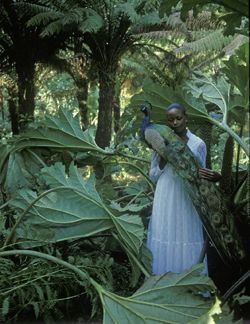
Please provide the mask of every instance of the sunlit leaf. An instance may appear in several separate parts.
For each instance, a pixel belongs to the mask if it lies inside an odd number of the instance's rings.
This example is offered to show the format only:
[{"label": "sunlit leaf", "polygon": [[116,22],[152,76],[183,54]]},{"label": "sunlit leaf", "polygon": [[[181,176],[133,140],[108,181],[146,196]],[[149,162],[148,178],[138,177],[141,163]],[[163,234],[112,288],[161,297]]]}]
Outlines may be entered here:
[{"label": "sunlit leaf", "polygon": [[[23,217],[16,230],[16,234],[19,239],[26,240],[30,240],[34,245],[49,242],[54,242],[83,237],[92,236],[108,230],[116,230],[119,238],[128,249],[134,254],[138,254],[143,240],[144,230],[142,222],[139,216],[135,215],[124,214],[117,216],[102,200],[95,188],[95,179],[91,177],[85,181],[82,175],[72,163],[70,167],[68,176],[65,172],[64,166],[60,163],[56,163],[54,166],[42,168],[42,176],[49,187],[55,190],[42,197],[33,205]],[[23,212],[38,196],[36,192],[26,189],[18,191],[16,197],[10,201],[10,205],[19,211],[19,213]]]},{"label": "sunlit leaf", "polygon": [[60,109],[57,116],[47,116],[45,122],[26,132],[18,139],[14,145],[12,150],[14,151],[29,147],[43,147],[50,148],[55,150],[57,149],[75,151],[79,152],[86,151],[93,151],[102,153],[106,154],[106,151],[102,150],[95,142],[94,137],[94,129],[90,128],[83,132],[80,126],[78,116],[74,116],[68,111]]},{"label": "sunlit leaf", "polygon": [[211,315],[216,309],[212,310],[215,305],[215,298],[204,298],[202,293],[209,291],[214,290],[214,286],[211,280],[206,276],[199,275],[203,265],[198,265],[181,274],[167,273],[161,276],[153,276],[149,278],[137,292],[130,297],[124,298],[113,294],[103,290],[101,296],[104,309],[104,323],[131,323],[209,323],[214,323]]}]

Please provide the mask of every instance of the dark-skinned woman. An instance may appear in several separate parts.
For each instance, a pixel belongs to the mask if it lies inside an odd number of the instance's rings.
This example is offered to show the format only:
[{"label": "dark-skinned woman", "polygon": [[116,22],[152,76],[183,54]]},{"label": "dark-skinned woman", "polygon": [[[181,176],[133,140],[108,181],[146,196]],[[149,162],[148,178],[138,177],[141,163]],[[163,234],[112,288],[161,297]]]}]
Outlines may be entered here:
[{"label": "dark-skinned woman", "polygon": [[[164,161],[155,151],[151,159],[150,175],[151,179],[156,183],[156,187],[151,218],[150,218],[147,241],[147,245],[152,253],[153,259],[152,270],[154,274],[162,274],[169,271],[178,273],[188,269],[197,263],[204,243],[203,230],[202,224],[198,214],[185,188],[183,181],[174,171],[172,166]],[[187,118],[185,108],[181,105],[177,103],[172,103],[166,110],[166,123],[186,144],[190,149],[200,165],[199,176],[211,181],[218,181],[221,175],[211,170],[205,169],[205,164],[207,151],[204,141],[190,131],[187,127]],[[204,261],[204,272],[207,272],[206,258]]]}]

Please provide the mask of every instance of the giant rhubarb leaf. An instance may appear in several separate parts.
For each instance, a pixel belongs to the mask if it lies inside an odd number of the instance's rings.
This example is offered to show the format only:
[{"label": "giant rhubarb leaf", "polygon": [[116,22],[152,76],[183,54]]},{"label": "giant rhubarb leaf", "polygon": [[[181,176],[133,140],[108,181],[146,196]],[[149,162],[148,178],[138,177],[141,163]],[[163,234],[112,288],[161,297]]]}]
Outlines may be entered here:
[{"label": "giant rhubarb leaf", "polygon": [[[42,177],[52,192],[49,191],[47,195],[42,194],[40,199],[33,203],[38,197],[36,192],[23,189],[17,192],[16,197],[10,201],[10,205],[19,211],[18,225],[16,229],[16,234],[19,239],[32,241],[33,246],[39,243],[54,242],[83,237],[92,236],[107,230],[111,230],[117,232],[119,238],[122,242],[134,255],[138,254],[140,248],[142,243],[144,230],[141,219],[136,215],[117,215],[117,211],[113,212],[111,208],[103,202],[95,187],[95,179],[91,177],[85,181],[82,175],[72,163],[67,176],[64,167],[61,163],[57,163],[50,167],[46,167],[42,169]],[[22,246],[27,246],[24,242]],[[29,206],[29,210],[25,211]]]}]

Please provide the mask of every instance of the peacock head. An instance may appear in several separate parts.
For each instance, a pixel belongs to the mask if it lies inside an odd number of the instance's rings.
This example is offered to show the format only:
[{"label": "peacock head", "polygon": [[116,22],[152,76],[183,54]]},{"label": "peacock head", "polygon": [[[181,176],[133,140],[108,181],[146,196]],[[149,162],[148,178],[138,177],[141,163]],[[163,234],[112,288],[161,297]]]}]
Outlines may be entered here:
[{"label": "peacock head", "polygon": [[152,106],[150,102],[146,101],[140,106],[140,111],[144,113],[145,116],[149,116],[150,114],[151,109],[152,111]]}]

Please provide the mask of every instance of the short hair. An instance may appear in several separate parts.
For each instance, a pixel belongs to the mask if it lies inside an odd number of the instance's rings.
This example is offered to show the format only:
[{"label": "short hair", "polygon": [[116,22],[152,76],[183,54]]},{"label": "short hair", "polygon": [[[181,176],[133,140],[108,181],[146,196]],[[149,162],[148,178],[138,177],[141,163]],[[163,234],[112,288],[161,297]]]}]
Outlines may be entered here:
[{"label": "short hair", "polygon": [[184,115],[186,114],[186,110],[185,107],[178,103],[174,103],[170,104],[166,109],[166,113],[167,112],[173,109],[178,109],[182,111]]}]

